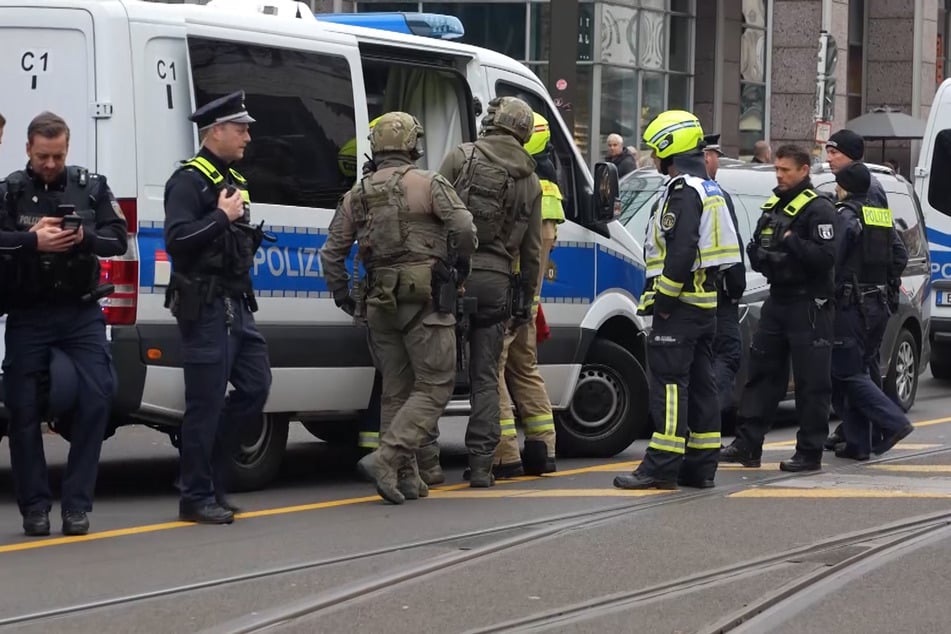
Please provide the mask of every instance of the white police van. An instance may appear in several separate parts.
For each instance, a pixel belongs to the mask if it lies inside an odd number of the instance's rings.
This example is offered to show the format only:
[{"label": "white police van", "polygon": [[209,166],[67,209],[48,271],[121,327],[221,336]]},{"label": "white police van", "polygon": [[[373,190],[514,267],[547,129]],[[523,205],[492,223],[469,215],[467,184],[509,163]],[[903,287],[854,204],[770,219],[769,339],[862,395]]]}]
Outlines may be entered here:
[{"label": "white police van", "polygon": [[[253,276],[260,309],[255,318],[269,345],[274,381],[261,427],[248,435],[235,462],[238,487],[261,487],[276,474],[286,444],[288,421],[302,421],[313,434],[328,440],[357,437],[354,421],[368,406],[375,375],[363,333],[332,302],[317,258],[338,198],[352,186],[369,150],[368,121],[388,110],[405,110],[417,115],[425,129],[423,167],[436,168],[452,146],[476,138],[479,115],[493,96],[518,95],[549,119],[568,221],[561,228],[541,295],[553,338],[540,346],[539,361],[557,417],[561,453],[613,456],[647,428],[642,319],[636,315],[636,299],[645,283],[641,248],[598,199],[612,184],[608,169],[597,186],[543,85],[525,66],[496,52],[443,40],[317,20],[304,4],[279,0],[213,2],[206,6],[156,3],[133,0],[0,0],[0,37],[4,50],[0,79],[7,96],[1,107],[8,120],[0,174],[21,168],[25,158],[12,148],[33,115],[48,108],[64,117],[72,128],[69,161],[106,175],[129,223],[130,245],[126,256],[104,262],[103,273],[118,289],[104,304],[119,382],[112,426],[141,422],[174,436],[184,408],[182,359],[178,330],[163,301],[171,270],[163,242],[163,189],[173,169],[197,150],[197,132],[187,118],[197,104],[242,88],[253,117],[252,142],[239,169],[250,181],[254,217],[279,238],[256,253]],[[432,35],[451,35],[451,23],[431,24]],[[453,403],[449,412],[465,413],[468,404]]]},{"label": "white police van", "polygon": [[951,78],[940,85],[933,99],[915,173],[915,189],[921,203],[926,223],[932,271],[931,338],[930,366],[934,377],[943,380],[951,380],[951,177]]}]

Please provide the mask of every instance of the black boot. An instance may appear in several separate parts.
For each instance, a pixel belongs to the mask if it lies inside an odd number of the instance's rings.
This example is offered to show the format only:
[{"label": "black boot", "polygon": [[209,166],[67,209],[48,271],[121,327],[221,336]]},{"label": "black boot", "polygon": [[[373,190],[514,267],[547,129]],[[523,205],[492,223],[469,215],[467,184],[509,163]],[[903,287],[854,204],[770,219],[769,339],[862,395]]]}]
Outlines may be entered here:
[{"label": "black boot", "polygon": [[50,524],[48,511],[35,510],[29,511],[23,516],[23,529],[26,536],[48,536],[50,533]]},{"label": "black boot", "polygon": [[677,490],[679,486],[675,482],[663,480],[659,480],[651,476],[634,471],[630,474],[617,476],[612,483],[617,488],[633,490],[648,489]]},{"label": "black boot", "polygon": [[535,476],[555,472],[556,468],[555,458],[548,456],[548,452],[546,444],[542,441],[536,440],[525,440],[524,447],[521,456],[525,474]]},{"label": "black boot", "polygon": [[828,437],[823,446],[826,451],[835,451],[837,445],[846,441],[845,440],[843,429],[843,424],[840,423]]},{"label": "black boot", "polygon": [[914,426],[910,424],[896,432],[886,433],[881,441],[873,447],[873,452],[877,455],[882,455],[894,447],[898,443],[915,430]]},{"label": "black boot", "polygon": [[179,518],[181,521],[215,525],[226,524],[231,524],[234,519],[234,515],[232,511],[224,508],[217,503],[193,504],[182,501],[180,505]]},{"label": "black boot", "polygon": [[69,536],[86,535],[88,532],[90,524],[86,513],[82,511],[64,510],[62,514],[62,533]]},{"label": "black boot", "polygon": [[780,470],[787,472],[800,472],[817,471],[821,470],[821,458],[806,456],[797,451],[790,460],[780,462]]},{"label": "black boot", "polygon": [[740,464],[744,467],[751,468],[757,468],[761,467],[761,458],[758,456],[754,456],[752,452],[742,447],[741,445],[735,443],[719,451],[719,462],[736,463]]}]

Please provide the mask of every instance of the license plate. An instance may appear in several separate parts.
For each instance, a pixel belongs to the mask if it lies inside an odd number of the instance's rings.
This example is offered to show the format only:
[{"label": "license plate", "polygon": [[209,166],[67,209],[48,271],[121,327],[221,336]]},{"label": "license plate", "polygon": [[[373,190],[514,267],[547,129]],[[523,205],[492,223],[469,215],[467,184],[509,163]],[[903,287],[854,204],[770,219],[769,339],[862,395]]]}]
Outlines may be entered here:
[{"label": "license plate", "polygon": [[936,291],[936,306],[951,306],[951,292],[945,291]]}]

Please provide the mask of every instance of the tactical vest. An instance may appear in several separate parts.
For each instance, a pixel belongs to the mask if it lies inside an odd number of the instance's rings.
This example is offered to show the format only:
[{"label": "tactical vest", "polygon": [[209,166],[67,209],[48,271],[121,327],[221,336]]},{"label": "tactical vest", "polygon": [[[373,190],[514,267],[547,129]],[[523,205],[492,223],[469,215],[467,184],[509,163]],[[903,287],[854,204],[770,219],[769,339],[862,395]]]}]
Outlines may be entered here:
[{"label": "tactical vest", "polygon": [[203,251],[193,270],[182,273],[221,277],[233,281],[245,281],[252,267],[254,255],[260,243],[255,237],[252,229],[249,224],[251,220],[250,209],[250,197],[246,179],[234,169],[228,168],[232,183],[207,159],[199,155],[182,163],[180,170],[191,169],[196,171],[212,184],[211,195],[207,203],[212,209],[216,208],[219,192],[230,185],[236,187],[244,202],[244,216],[236,222],[229,223],[227,230],[215,239],[210,246]]},{"label": "tactical vest", "polygon": [[518,225],[527,223],[530,210],[525,208],[515,209],[515,182],[506,169],[488,160],[474,143],[470,152],[456,181],[453,185],[462,201],[473,216],[473,222],[476,227],[480,246],[492,244],[500,241],[505,242],[513,233]]},{"label": "tactical vest", "polygon": [[[780,199],[774,194],[760,207],[763,213],[754,232],[753,240],[763,249],[768,252],[784,252],[781,245],[786,231],[790,230],[802,210],[808,206],[819,195],[812,189],[805,189],[796,196],[781,209],[776,209]],[[797,264],[791,262],[786,266],[781,267],[777,270],[767,270],[765,274],[769,282],[785,284],[802,283],[806,281],[805,271]]]},{"label": "tactical vest", "polygon": [[356,230],[361,257],[368,269],[402,263],[417,262],[432,257],[445,261],[448,257],[447,230],[429,208],[411,209],[405,187],[405,175],[416,166],[408,165],[395,168],[384,168],[363,178],[350,192],[350,210]]},{"label": "tactical vest", "polygon": [[860,285],[880,286],[888,283],[888,266],[891,260],[891,233],[893,226],[893,217],[890,209],[866,206],[856,209],[857,205],[843,203],[855,212],[862,226],[861,246],[852,248],[845,263],[846,272],[844,276],[845,280],[854,277]]},{"label": "tactical vest", "polygon": [[[6,274],[8,284],[15,285],[26,301],[73,301],[96,289],[99,283],[100,267],[98,258],[92,253],[80,252],[76,249],[63,253],[33,253],[14,256],[9,262],[16,272]],[[68,166],[66,170],[66,184],[63,192],[49,192],[38,189],[34,181],[25,170],[14,172],[6,180],[7,194],[4,205],[6,217],[3,222],[6,228],[17,231],[27,231],[42,218],[57,215],[57,205],[70,203],[85,223],[94,224],[100,192],[99,176],[77,166]]]},{"label": "tactical vest", "polygon": [[662,275],[666,259],[668,232],[674,228],[664,226],[664,217],[669,205],[669,197],[678,181],[697,192],[703,204],[697,253],[691,267],[693,278],[688,286],[663,288],[667,293],[677,297],[685,303],[702,308],[716,308],[717,290],[706,290],[716,278],[708,278],[708,269],[719,271],[742,261],[739,241],[724,195],[715,181],[702,179],[689,175],[677,176],[670,181],[652,213],[646,232],[644,247],[647,270],[645,275],[652,283],[642,297],[640,309],[647,309],[653,302],[654,293],[670,282]]}]

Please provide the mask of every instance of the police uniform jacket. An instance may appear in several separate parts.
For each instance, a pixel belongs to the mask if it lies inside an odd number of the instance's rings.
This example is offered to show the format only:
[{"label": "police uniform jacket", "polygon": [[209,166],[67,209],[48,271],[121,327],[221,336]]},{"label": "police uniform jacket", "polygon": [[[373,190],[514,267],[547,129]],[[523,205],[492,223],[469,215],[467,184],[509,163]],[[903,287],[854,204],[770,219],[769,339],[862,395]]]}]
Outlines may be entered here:
[{"label": "police uniform jacket", "polygon": [[[747,252],[752,268],[764,274],[770,283],[770,295],[777,299],[809,298],[831,298],[834,293],[833,271],[835,259],[835,208],[831,201],[813,190],[809,177],[787,191],[773,190],[773,195],[764,205],[763,214],[757,224],[752,241],[748,245]],[[772,235],[774,221],[784,223],[782,230]],[[788,238],[783,235],[786,230],[792,231]]]}]

